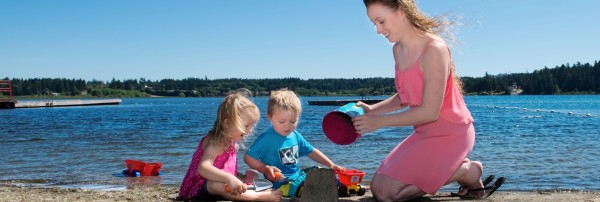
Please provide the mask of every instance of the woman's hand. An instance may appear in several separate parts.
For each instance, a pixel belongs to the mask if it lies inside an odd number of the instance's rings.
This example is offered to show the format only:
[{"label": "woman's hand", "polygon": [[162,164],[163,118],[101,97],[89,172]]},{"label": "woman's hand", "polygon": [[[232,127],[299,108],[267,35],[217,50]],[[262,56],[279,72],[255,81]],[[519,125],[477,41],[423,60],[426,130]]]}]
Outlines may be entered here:
[{"label": "woman's hand", "polygon": [[366,115],[358,116],[352,118],[353,124],[355,131],[359,134],[363,134],[377,130],[380,126],[377,125],[378,122],[375,120],[380,116],[368,115],[364,114]]},{"label": "woman's hand", "polygon": [[362,107],[365,112],[365,114],[366,114],[372,111],[372,106],[367,104],[360,101],[359,100],[356,104],[356,106],[361,107]]},{"label": "woman's hand", "polygon": [[372,106],[368,104],[358,101],[355,106],[361,107],[365,111],[365,115],[355,117],[352,119],[353,123],[355,129],[358,134],[362,134],[376,130],[378,128],[373,128],[368,126],[369,118],[366,118],[367,114],[373,110]]}]

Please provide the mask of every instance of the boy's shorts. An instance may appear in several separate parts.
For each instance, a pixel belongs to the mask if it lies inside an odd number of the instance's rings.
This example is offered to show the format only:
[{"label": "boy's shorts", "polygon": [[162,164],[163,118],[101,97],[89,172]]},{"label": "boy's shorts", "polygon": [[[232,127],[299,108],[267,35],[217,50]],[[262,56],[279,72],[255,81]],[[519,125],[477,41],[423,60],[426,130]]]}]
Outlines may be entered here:
[{"label": "boy's shorts", "polygon": [[315,167],[311,167],[300,170],[300,173],[298,177],[294,179],[288,179],[288,181],[282,181],[274,182],[273,185],[273,189],[282,191],[282,195],[285,197],[300,197],[301,195],[303,185],[306,178],[306,173],[311,170],[317,168]]}]

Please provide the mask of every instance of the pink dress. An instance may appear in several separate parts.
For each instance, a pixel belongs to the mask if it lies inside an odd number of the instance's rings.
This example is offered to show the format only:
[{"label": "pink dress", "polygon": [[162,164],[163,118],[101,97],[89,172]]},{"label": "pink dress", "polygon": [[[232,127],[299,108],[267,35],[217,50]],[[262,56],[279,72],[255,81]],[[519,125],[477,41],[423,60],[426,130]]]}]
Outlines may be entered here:
[{"label": "pink dress", "polygon": [[[414,126],[414,132],[394,148],[382,162],[376,173],[387,176],[405,183],[415,185],[428,194],[434,194],[448,181],[471,151],[474,145],[475,137],[475,131],[472,123],[473,119],[464,102],[462,95],[454,85],[453,79],[450,73],[447,79],[443,101],[439,117],[436,121]],[[419,58],[416,63],[401,72],[396,66],[395,83],[398,94],[402,104],[407,104],[412,108],[421,106],[424,76],[418,65]]]},{"label": "pink dress", "polygon": [[[202,146],[202,142],[206,139],[206,135],[200,142],[192,158],[190,165],[181,185],[178,200],[186,200],[198,196],[202,185],[205,180],[198,172],[199,163],[204,152],[204,148]],[[236,176],[237,172],[237,165],[236,152],[237,154],[236,144],[232,143],[228,150],[218,155],[214,161],[213,166],[233,175]]]}]

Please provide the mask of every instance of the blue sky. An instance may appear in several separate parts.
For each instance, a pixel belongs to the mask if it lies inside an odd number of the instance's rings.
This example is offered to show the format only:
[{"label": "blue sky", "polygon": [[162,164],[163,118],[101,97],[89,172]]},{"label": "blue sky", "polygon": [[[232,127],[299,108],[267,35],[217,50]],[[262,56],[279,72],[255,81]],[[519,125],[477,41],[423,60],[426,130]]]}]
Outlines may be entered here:
[{"label": "blue sky", "polygon": [[[244,0],[224,1],[194,0],[160,1],[154,0],[1,0],[0,5],[0,78],[61,78],[109,81],[113,78],[121,80],[145,78],[150,80],[196,78],[272,78],[295,77],[304,79],[315,78],[348,78],[393,77],[393,61],[390,43],[378,34],[367,16],[362,1],[340,0],[313,0],[291,1],[261,0],[248,1]],[[459,76],[481,77],[487,72],[491,74],[532,72],[537,69],[575,62],[590,63],[600,59],[600,22],[599,1],[579,0],[416,0],[421,10],[429,15],[459,15],[464,26],[455,33],[458,41],[451,49]]]}]

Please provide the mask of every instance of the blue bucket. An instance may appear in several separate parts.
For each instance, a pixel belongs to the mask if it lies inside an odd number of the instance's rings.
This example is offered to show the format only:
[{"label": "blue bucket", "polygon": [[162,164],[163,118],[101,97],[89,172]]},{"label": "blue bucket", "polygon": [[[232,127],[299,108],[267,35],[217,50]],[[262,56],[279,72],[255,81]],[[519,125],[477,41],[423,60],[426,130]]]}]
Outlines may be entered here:
[{"label": "blue bucket", "polygon": [[365,113],[363,108],[356,106],[356,103],[352,102],[326,114],[322,122],[322,128],[325,134],[329,140],[337,144],[342,145],[347,145],[353,143],[357,138],[361,136],[360,134],[356,133],[352,122],[352,118],[357,116],[364,115]]}]

